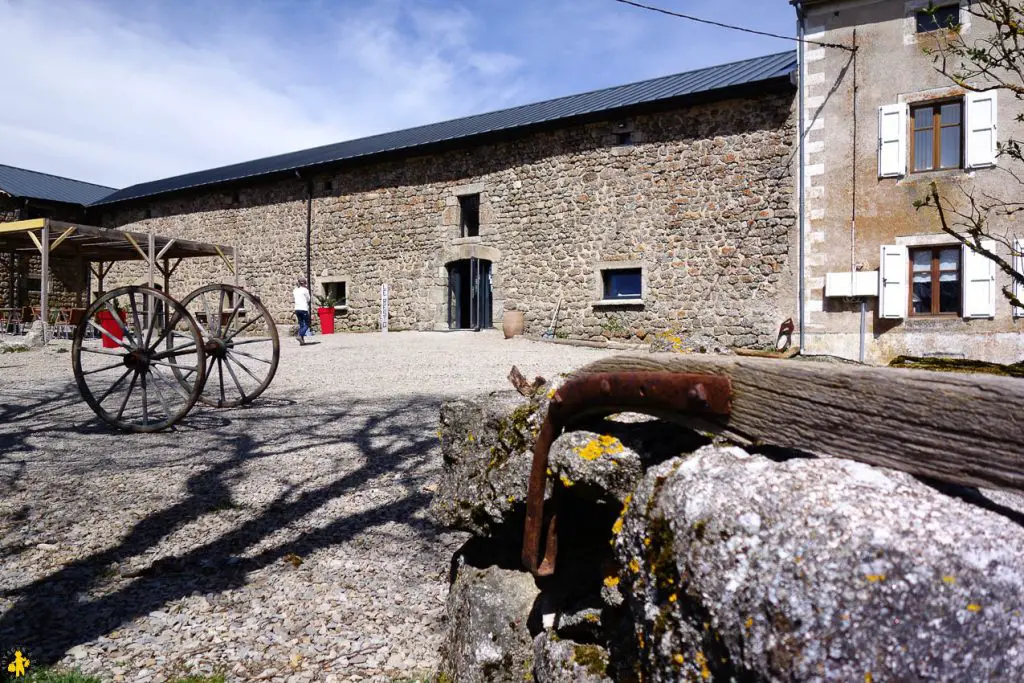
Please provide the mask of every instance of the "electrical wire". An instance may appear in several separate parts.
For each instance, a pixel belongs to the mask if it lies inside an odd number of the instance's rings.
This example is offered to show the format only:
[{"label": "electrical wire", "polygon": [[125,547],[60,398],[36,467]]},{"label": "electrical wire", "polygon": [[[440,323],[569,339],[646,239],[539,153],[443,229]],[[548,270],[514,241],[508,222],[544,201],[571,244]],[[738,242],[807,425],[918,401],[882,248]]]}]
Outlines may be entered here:
[{"label": "electrical wire", "polygon": [[616,2],[682,19],[737,31],[774,38],[838,49],[855,52],[856,48],[840,44],[809,40],[761,31],[701,18],[635,2],[631,0],[615,0]]}]

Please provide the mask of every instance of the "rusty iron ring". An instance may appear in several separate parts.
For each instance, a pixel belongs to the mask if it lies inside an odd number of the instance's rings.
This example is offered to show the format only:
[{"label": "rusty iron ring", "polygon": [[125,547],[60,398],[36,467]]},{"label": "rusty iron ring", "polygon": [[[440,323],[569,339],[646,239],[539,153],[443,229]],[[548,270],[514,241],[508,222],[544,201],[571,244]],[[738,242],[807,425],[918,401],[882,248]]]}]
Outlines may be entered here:
[{"label": "rusty iron ring", "polygon": [[[555,392],[535,443],[527,499],[527,506],[522,553],[523,565],[535,576],[548,576],[554,573],[558,548],[557,513],[561,488],[556,480],[549,506],[549,515],[546,534],[544,530],[544,498],[547,481],[548,458],[551,445],[568,425],[585,417],[595,417],[630,411],[654,415],[728,416],[731,411],[732,388],[730,379],[724,375],[692,374],[658,371],[625,371],[577,375],[571,378]],[[545,551],[541,557],[542,540]]]}]

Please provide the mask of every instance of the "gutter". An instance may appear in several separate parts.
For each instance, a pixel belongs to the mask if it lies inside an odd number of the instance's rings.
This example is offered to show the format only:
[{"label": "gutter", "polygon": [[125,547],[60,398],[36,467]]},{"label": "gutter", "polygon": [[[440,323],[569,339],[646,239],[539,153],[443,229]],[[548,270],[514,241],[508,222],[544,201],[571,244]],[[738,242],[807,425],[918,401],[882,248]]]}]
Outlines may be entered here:
[{"label": "gutter", "polygon": [[805,222],[806,214],[805,139],[806,135],[805,108],[805,79],[806,73],[805,50],[805,15],[802,4],[798,0],[794,0],[798,21],[798,146],[799,163],[798,218],[798,260],[799,264],[798,289],[799,322],[798,343],[800,353],[805,354],[805,318],[806,314],[805,303]]}]

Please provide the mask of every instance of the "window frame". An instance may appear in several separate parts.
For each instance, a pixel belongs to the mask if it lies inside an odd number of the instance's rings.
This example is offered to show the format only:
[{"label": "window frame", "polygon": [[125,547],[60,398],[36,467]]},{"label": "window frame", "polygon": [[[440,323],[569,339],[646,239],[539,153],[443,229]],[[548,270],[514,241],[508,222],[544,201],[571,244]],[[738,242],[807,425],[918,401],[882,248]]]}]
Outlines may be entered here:
[{"label": "window frame", "polygon": [[[348,283],[344,280],[333,280],[322,282],[321,285],[325,296],[333,296],[336,301],[334,306],[335,310],[343,309],[347,309],[348,289]],[[336,293],[339,287],[345,292],[343,298],[337,296]]]},{"label": "window frame", "polygon": [[[481,206],[482,200],[481,193],[470,193],[458,195],[459,215],[459,234],[461,238],[474,237],[480,237],[481,221]],[[475,214],[475,221],[468,221],[467,218]],[[467,213],[467,208],[473,209]]]},{"label": "window frame", "polygon": [[[963,269],[963,250],[954,245],[948,244],[939,245],[908,247],[907,254],[907,285],[908,293],[907,318],[923,318],[934,317],[938,318],[955,317],[962,317],[963,307],[964,286]],[[940,304],[939,288],[941,269],[939,263],[939,253],[945,249],[954,249],[957,253],[957,282],[960,288],[955,311],[938,311]],[[914,253],[926,251],[931,252],[931,281],[932,291],[931,312],[915,312],[914,307]]]},{"label": "window frame", "polygon": [[[964,97],[958,97],[909,104],[908,109],[909,129],[908,161],[907,165],[910,173],[926,173],[940,171],[953,171],[965,168],[966,159],[965,124],[966,109]],[[916,111],[928,108],[932,109],[931,133],[933,164],[931,168],[916,169],[916,134],[919,129],[916,126]],[[942,140],[942,129],[957,125],[960,129],[959,140],[959,162],[958,166],[942,167],[935,164],[941,164]],[[950,104],[958,104],[960,109],[959,123],[942,126],[941,121],[941,111],[942,107]],[[930,130],[923,127],[921,130]]]},{"label": "window frame", "polygon": [[[926,8],[919,9],[914,12],[915,28],[915,33],[919,35],[942,31],[950,30],[951,26],[942,24],[934,20],[934,16],[930,17],[936,26],[922,31],[921,24],[922,17],[926,17],[930,9]],[[944,10],[955,10],[955,21],[953,25],[961,25],[960,1],[934,6],[931,12],[937,13]]]},{"label": "window frame", "polygon": [[[630,302],[636,303],[643,300],[644,289],[643,266],[631,266],[627,267],[612,267],[600,269],[601,303]],[[639,289],[639,293],[634,296],[609,296],[609,276],[618,273],[632,273],[635,272],[638,279]]]}]

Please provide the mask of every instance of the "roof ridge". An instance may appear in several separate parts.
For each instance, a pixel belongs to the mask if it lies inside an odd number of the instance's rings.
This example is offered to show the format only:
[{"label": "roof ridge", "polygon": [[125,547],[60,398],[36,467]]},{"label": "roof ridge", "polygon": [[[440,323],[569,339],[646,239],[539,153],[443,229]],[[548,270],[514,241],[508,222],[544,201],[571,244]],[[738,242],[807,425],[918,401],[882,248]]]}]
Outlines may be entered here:
[{"label": "roof ridge", "polygon": [[8,164],[4,164],[0,163],[0,167],[7,168],[23,172],[46,176],[60,180],[74,182],[111,190],[115,190],[123,189],[91,182],[45,172],[38,171],[15,166]]}]

